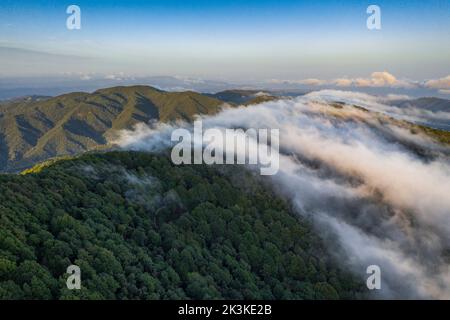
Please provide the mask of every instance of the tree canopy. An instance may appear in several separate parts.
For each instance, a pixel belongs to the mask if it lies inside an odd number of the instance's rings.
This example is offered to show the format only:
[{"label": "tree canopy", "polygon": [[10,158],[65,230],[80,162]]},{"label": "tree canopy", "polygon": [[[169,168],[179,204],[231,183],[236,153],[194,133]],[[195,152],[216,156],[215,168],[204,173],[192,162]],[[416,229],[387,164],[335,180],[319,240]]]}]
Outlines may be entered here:
[{"label": "tree canopy", "polygon": [[[362,282],[337,267],[309,223],[292,212],[288,204],[276,195],[250,172],[236,166],[219,167],[202,165],[174,166],[168,156],[133,152],[113,152],[102,154],[87,154],[76,159],[62,160],[34,172],[29,170],[26,175],[0,175],[0,299],[315,299],[359,298],[362,291]],[[66,286],[66,269],[71,263],[81,268],[81,290],[69,290]]]}]

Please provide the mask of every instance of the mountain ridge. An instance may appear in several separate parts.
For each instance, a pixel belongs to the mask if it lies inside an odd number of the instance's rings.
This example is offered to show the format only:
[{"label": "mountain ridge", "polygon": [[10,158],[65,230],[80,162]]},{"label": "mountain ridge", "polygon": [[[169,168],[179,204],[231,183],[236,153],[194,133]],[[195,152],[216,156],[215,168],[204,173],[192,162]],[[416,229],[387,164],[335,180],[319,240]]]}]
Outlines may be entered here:
[{"label": "mountain ridge", "polygon": [[75,92],[45,99],[21,99],[0,103],[0,170],[8,171],[21,169],[43,160],[57,156],[74,154],[85,151],[106,143],[108,137],[113,131],[130,128],[138,122],[147,122],[153,120],[167,122],[181,119],[189,121],[197,114],[212,114],[217,113],[225,102],[215,98],[191,91],[183,92],[167,92],[148,86],[119,86],[98,90],[92,93]]},{"label": "mountain ridge", "polygon": [[[101,150],[108,146],[107,141],[111,139],[118,130],[129,129],[138,123],[147,123],[151,121],[171,122],[178,120],[192,121],[196,115],[214,115],[224,106],[253,105],[282,98],[268,91],[239,89],[220,91],[214,94],[191,91],[171,92],[144,85],[134,85],[132,86],[116,86],[97,90],[91,93],[85,92],[72,92],[53,97],[43,96],[27,96],[0,102],[0,171],[9,172],[18,172],[31,167],[35,164],[51,158],[77,154],[92,150]],[[439,111],[450,106],[450,100],[428,98],[412,100],[399,100],[394,103],[401,108],[415,105],[425,109],[428,105],[430,111]],[[444,143],[450,143],[450,132],[427,127],[425,122],[424,126],[409,124],[412,130],[418,130]]]}]

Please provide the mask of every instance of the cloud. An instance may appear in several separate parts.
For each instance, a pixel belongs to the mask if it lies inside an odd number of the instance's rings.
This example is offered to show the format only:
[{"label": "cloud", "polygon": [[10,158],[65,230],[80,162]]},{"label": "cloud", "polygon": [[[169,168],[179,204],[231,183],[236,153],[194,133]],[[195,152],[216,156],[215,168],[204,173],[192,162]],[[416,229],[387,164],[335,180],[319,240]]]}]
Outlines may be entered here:
[{"label": "cloud", "polygon": [[[382,271],[382,288],[379,294],[385,298],[427,298],[450,299],[450,268],[445,254],[450,248],[450,148],[436,143],[426,136],[414,133],[383,115],[392,108],[377,97],[361,93],[332,90],[323,90],[292,99],[267,102],[247,107],[225,109],[217,115],[202,117],[204,128],[256,128],[280,129],[280,169],[276,175],[266,178],[283,197],[290,201],[298,214],[308,217],[343,267],[349,268],[363,278],[368,265],[378,264]],[[192,131],[191,124],[182,122],[175,124],[139,125],[133,130],[121,131],[116,143],[126,149],[156,151],[172,146],[170,137],[172,130],[181,126]],[[378,84],[395,82],[394,78],[384,75],[374,76]],[[337,101],[341,102],[339,108],[332,104]],[[378,112],[368,112],[355,106]]]},{"label": "cloud", "polygon": [[299,80],[298,82],[299,84],[310,85],[318,86],[327,84],[327,81],[313,78],[308,78],[310,79]]},{"label": "cloud", "polygon": [[92,79],[92,76],[88,75],[89,74],[85,74],[80,76],[80,80],[82,80],[87,81]]},{"label": "cloud", "polygon": [[355,87],[397,87],[410,88],[415,86],[412,82],[404,80],[400,80],[390,73],[386,71],[382,72],[373,72],[369,78],[357,78],[353,79],[347,78],[339,78],[332,81],[332,83],[339,87],[339,86],[346,87],[354,86]]},{"label": "cloud", "polygon": [[106,75],[104,78],[104,79],[109,80],[114,80],[121,81],[122,79],[122,77],[114,74],[109,74],[111,75]]},{"label": "cloud", "polygon": [[[450,110],[447,110],[443,107],[439,110],[428,109],[422,106],[416,107],[414,101],[409,96],[403,95],[394,95],[390,94],[385,96],[372,96],[364,93],[329,90],[323,90],[318,92],[313,92],[308,95],[312,97],[317,95],[316,99],[330,103],[337,100],[339,96],[340,101],[353,105],[363,106],[369,110],[387,115],[396,119],[409,121],[410,122],[420,124],[427,124],[433,127],[446,129],[450,128]],[[407,103],[403,103],[401,107],[396,106],[397,100],[407,101]]]},{"label": "cloud", "polygon": [[296,84],[312,86],[325,86],[348,87],[391,87],[412,88],[417,86],[417,83],[412,81],[406,80],[402,80],[398,79],[393,75],[386,71],[381,72],[374,72],[367,78],[350,78],[346,77],[338,78],[332,80],[328,80],[313,78],[306,79],[300,80],[279,80],[273,79],[269,82],[278,84],[282,83],[287,84]]},{"label": "cloud", "polygon": [[253,95],[256,97],[262,97],[269,96],[271,95],[267,92],[261,91],[258,92]]},{"label": "cloud", "polygon": [[443,78],[433,80],[429,80],[424,83],[425,87],[437,89],[442,89],[444,92],[445,93],[450,90],[450,75],[447,76]]},{"label": "cloud", "polygon": [[287,80],[273,79],[269,80],[269,83],[276,84],[294,84],[305,85],[318,86],[327,85],[328,83],[328,81],[315,78],[307,78],[309,79],[295,80]]},{"label": "cloud", "polygon": [[116,74],[109,74],[104,76],[104,79],[107,80],[123,81],[126,80],[135,80],[135,77],[128,75],[127,76],[124,72],[120,72]]},{"label": "cloud", "polygon": [[374,86],[378,86],[393,85],[397,84],[398,82],[397,78],[391,74],[385,71],[386,72],[376,72],[372,73],[371,77],[371,81]]},{"label": "cloud", "polygon": [[345,77],[337,78],[330,80],[314,78],[310,78],[297,80],[285,80],[273,79],[269,80],[269,83],[276,84],[282,84],[299,85],[315,87],[349,88],[351,87],[356,88],[401,88],[406,89],[423,88],[436,90],[441,94],[450,94],[450,75],[442,78],[423,81],[416,81],[405,79],[399,79],[392,74],[386,71],[378,71],[373,73],[368,77],[355,77],[357,78]]},{"label": "cloud", "polygon": [[405,100],[412,100],[413,98],[407,95],[401,94],[389,94],[384,97],[384,100],[382,96],[381,98],[382,100],[387,101]]},{"label": "cloud", "polygon": [[340,78],[338,79],[336,79],[331,82],[337,86],[346,87],[352,86],[353,82],[353,80],[352,79],[344,78]]}]

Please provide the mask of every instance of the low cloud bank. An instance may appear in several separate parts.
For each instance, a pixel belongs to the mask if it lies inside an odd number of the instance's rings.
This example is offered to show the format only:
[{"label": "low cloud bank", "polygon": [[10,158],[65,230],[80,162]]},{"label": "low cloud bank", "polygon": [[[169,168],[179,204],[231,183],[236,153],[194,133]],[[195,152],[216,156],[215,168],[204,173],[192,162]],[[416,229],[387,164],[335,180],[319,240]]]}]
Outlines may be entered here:
[{"label": "low cloud bank", "polygon": [[[374,96],[364,93],[339,91],[333,90],[323,90],[311,93],[308,95],[324,102],[332,102],[338,100],[351,105],[359,105],[371,111],[379,112],[398,119],[421,124],[425,124],[443,129],[450,130],[450,110],[447,105],[436,109],[415,106],[414,101],[408,103],[408,100],[412,100],[409,96],[401,95]],[[402,104],[401,108],[398,104]]]},{"label": "low cloud bank", "polygon": [[[364,277],[367,266],[376,265],[381,267],[382,289],[374,293],[374,297],[393,298],[427,298],[450,299],[450,148],[436,143],[426,136],[411,133],[408,129],[369,110],[385,112],[393,107],[384,104],[382,99],[361,93],[326,90],[312,93],[293,99],[268,102],[253,106],[227,109],[216,115],[202,118],[204,128],[280,129],[280,170],[275,176],[267,177],[282,196],[290,200],[299,214],[309,217],[341,264]],[[170,138],[173,129],[181,126],[191,130],[191,125],[186,123],[138,125],[133,131],[121,131],[115,143],[126,149],[156,151],[173,145]]]},{"label": "low cloud bank", "polygon": [[332,79],[322,79],[312,78],[297,80],[287,80],[271,79],[269,83],[281,84],[279,83],[313,86],[333,86],[339,88],[353,87],[358,88],[401,88],[405,89],[422,88],[437,90],[440,94],[450,94],[450,75],[442,78],[419,81],[407,79],[400,79],[387,71],[377,71],[370,74],[370,76],[364,77],[343,77]]}]

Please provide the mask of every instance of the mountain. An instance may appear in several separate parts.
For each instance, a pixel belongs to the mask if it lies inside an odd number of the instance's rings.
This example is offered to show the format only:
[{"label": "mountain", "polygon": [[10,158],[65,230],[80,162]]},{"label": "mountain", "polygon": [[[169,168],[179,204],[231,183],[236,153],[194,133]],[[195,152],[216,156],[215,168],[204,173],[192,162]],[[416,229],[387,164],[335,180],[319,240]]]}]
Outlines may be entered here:
[{"label": "mountain", "polygon": [[440,129],[449,132],[450,130],[450,100],[433,97],[422,97],[424,98],[391,101],[390,104],[399,108],[404,115],[410,115],[414,120],[414,116],[419,115],[421,116],[413,122],[436,129]]},{"label": "mountain", "polygon": [[167,92],[146,86],[133,86],[129,87],[116,87],[98,90],[93,93],[76,92],[51,98],[45,97],[27,97],[4,102],[0,104],[0,171],[12,171],[27,167],[35,163],[52,157],[73,154],[104,146],[108,137],[113,131],[132,127],[135,123],[153,120],[166,122],[180,119],[191,120],[195,114],[212,114],[219,111],[224,102],[212,97],[193,92]]},{"label": "mountain", "polygon": [[438,111],[450,112],[450,100],[433,97],[423,97],[418,99],[408,100],[402,100],[392,101],[391,104],[394,104],[399,107],[404,108],[414,107],[419,109],[432,111],[433,112],[440,112]]},{"label": "mountain", "polygon": [[[189,91],[213,93],[223,90],[235,88],[235,84],[209,79],[203,79],[184,77],[160,76],[127,76],[121,73],[113,74],[67,74],[60,76],[0,77],[0,99],[9,99],[25,95],[49,95],[53,96],[60,95],[72,92],[92,92],[99,89],[120,86],[147,85],[167,91]],[[2,57],[2,48],[0,45],[0,60]],[[9,60],[5,58],[4,61]]]},{"label": "mountain", "polygon": [[[174,165],[168,155],[131,152],[114,152],[99,154],[90,154],[37,168],[24,175],[0,175],[0,299],[340,299],[360,298],[367,290],[360,279],[339,268],[310,224],[292,211],[287,203],[276,195],[256,176],[238,166],[219,167],[204,165]],[[67,267],[74,264],[81,268],[81,290],[68,290],[66,286]]]},{"label": "mountain", "polygon": [[271,93],[255,90],[226,90],[213,94],[208,94],[208,96],[227,102],[234,105],[247,105],[256,104],[264,102],[278,99],[279,98]]}]

